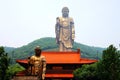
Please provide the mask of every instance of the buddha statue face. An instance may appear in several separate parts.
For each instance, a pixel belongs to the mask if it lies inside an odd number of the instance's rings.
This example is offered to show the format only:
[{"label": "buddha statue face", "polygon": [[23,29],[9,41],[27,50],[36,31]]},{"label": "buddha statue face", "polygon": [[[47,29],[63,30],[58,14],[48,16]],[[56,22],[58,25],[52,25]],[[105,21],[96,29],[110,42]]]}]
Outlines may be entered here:
[{"label": "buddha statue face", "polygon": [[65,6],[62,10],[62,16],[64,17],[68,17],[69,15],[69,9],[66,7]]}]

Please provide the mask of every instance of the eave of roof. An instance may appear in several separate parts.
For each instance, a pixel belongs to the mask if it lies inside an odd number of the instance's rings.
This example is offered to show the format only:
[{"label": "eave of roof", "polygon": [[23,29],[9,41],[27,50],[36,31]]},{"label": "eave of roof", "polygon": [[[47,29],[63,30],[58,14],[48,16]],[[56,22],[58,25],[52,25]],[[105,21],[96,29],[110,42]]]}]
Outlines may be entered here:
[{"label": "eave of roof", "polygon": [[[43,51],[42,53],[43,57],[44,55],[46,59],[46,63],[49,64],[88,64],[92,63],[97,62],[97,60],[93,60],[85,58],[81,58],[80,55],[80,51],[65,52],[60,52],[48,51],[50,52],[46,51]],[[16,62],[23,64],[27,64],[28,62],[27,58],[26,60],[16,60]]]}]

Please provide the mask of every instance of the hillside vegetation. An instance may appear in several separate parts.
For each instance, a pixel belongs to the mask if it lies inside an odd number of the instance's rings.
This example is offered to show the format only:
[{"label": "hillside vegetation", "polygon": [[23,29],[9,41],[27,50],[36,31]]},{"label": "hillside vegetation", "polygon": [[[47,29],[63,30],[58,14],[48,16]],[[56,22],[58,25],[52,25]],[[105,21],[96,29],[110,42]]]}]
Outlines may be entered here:
[{"label": "hillside vegetation", "polygon": [[[13,58],[16,59],[23,59],[27,58],[32,55],[34,54],[34,49],[36,46],[40,46],[43,51],[58,51],[58,44],[57,46],[55,38],[47,37],[43,38],[41,38],[36,40],[32,42],[27,45],[21,46],[23,47],[16,48],[12,48],[12,50],[8,50],[11,52],[9,52],[9,56],[13,59]],[[99,58],[100,59],[102,55],[102,50],[103,52],[104,48],[97,47],[89,46],[75,42],[74,41],[73,50],[77,50],[79,47],[81,51],[81,56],[84,57],[95,59],[97,58],[98,59]]]}]

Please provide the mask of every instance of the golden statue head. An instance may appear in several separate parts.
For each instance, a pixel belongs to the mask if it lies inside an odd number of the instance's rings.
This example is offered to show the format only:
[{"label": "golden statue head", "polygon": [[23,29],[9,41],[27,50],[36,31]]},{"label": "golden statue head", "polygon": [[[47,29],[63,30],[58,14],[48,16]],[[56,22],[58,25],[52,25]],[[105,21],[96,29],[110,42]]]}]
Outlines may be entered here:
[{"label": "golden statue head", "polygon": [[68,17],[69,13],[69,11],[68,7],[63,7],[62,10],[62,16],[64,17]]},{"label": "golden statue head", "polygon": [[35,54],[36,56],[40,56],[41,55],[41,51],[40,46],[36,46],[35,50]]}]

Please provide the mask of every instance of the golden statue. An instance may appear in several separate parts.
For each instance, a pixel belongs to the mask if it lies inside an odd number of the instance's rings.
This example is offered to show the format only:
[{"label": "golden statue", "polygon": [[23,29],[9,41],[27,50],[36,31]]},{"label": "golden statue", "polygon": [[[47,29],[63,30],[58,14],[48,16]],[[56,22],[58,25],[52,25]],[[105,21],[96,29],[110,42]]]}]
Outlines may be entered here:
[{"label": "golden statue", "polygon": [[32,75],[37,76],[41,79],[39,80],[44,80],[45,79],[46,65],[46,61],[45,57],[41,55],[41,50],[39,46],[38,45],[35,49],[35,55],[31,56],[28,62],[29,66],[28,71],[29,75]]},{"label": "golden statue", "polygon": [[55,33],[56,31],[56,39],[57,43],[59,46],[59,51],[72,51],[73,44],[75,36],[74,22],[72,18],[70,17],[69,16],[69,9],[66,7],[65,6],[62,10],[62,17],[57,17],[56,20]]}]

